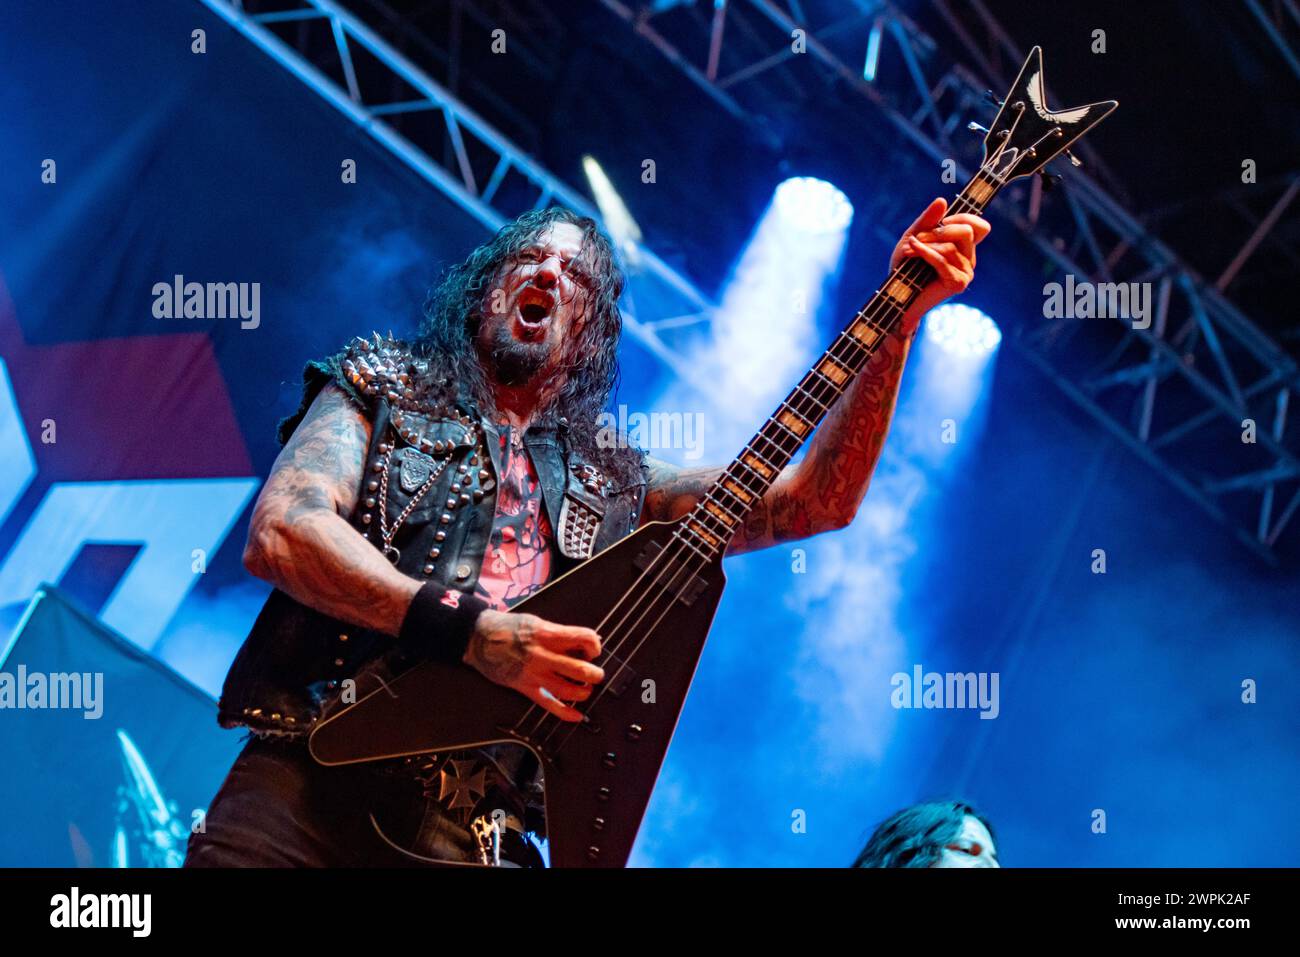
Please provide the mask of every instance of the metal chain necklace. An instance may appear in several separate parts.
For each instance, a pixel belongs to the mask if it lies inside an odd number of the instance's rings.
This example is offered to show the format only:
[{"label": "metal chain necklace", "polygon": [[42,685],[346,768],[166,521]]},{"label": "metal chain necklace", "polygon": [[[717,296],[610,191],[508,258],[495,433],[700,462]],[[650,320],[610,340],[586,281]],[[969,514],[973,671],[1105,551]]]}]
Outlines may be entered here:
[{"label": "metal chain necklace", "polygon": [[448,465],[450,461],[449,456],[434,467],[427,478],[397,517],[390,528],[387,522],[387,492],[391,458],[385,458],[380,478],[379,501],[379,527],[382,552],[395,566],[401,558],[400,551],[391,544],[398,530]]}]

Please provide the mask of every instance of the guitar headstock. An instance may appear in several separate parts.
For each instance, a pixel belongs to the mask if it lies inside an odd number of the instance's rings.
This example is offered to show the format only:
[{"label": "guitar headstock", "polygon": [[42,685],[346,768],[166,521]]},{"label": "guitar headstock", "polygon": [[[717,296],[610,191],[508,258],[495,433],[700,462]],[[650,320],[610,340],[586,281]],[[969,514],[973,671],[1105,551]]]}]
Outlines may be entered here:
[{"label": "guitar headstock", "polygon": [[1037,172],[1112,112],[1119,105],[1114,99],[1063,110],[1052,110],[1047,107],[1041,47],[1035,46],[1030,52],[985,138],[982,171],[1000,185]]}]

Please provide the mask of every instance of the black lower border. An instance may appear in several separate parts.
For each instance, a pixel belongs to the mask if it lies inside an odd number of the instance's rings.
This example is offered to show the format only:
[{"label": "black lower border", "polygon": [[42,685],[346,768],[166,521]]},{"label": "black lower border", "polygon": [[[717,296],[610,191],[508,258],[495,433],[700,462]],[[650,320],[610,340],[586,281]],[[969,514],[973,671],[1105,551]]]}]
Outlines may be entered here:
[{"label": "black lower border", "polygon": [[[868,941],[878,933],[918,934],[918,942],[949,933],[993,940],[1049,933],[1064,941],[1076,936],[1201,939],[1221,946],[1242,935],[1284,932],[1294,921],[1298,869],[1144,869],[1124,870],[1008,869],[979,872],[884,870],[630,870],[617,872],[488,870],[291,872],[283,871],[30,870],[0,870],[0,920],[8,933],[211,944],[222,940],[253,951],[271,942],[396,942],[410,935],[432,941],[500,942],[503,931],[522,944],[551,937],[577,944],[612,932],[624,941],[629,930],[651,946],[681,947],[675,932],[692,932],[704,919],[733,937],[762,941],[771,932],[792,929]],[[94,921],[115,922],[117,927],[69,926]],[[144,930],[144,895],[148,895],[148,934]]]}]

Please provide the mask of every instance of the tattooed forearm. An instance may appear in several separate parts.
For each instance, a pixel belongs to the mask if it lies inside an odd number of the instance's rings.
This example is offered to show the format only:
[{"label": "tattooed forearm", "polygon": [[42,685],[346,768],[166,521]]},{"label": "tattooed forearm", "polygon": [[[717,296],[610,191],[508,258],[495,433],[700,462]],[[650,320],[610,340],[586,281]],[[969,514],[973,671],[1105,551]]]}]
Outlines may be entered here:
[{"label": "tattooed forearm", "polygon": [[851,521],[862,501],[883,448],[895,408],[902,371],[910,350],[911,339],[894,335],[884,343],[849,389],[833,407],[815,435],[797,476],[813,508],[838,527]]},{"label": "tattooed forearm", "polygon": [[[728,554],[750,551],[844,527],[851,521],[862,501],[881,452],[895,406],[900,378],[910,348],[911,336],[895,335],[882,344],[858,378],[832,407],[815,434],[804,459],[785,468],[760,501],[745,515],[728,548]],[[722,473],[722,467],[682,470],[653,458],[643,516],[645,521],[675,520],[688,512]]]},{"label": "tattooed forearm", "polygon": [[369,423],[336,386],[324,388],[279,455],[254,509],[243,561],[250,572],[270,582],[305,605],[344,621],[396,635],[419,582],[401,573],[346,521],[359,495],[370,431]]},{"label": "tattooed forearm", "polygon": [[[904,234],[891,255],[891,269],[913,257],[929,264],[935,277],[910,303],[895,332],[886,337],[849,389],[834,403],[815,433],[804,460],[786,468],[740,524],[727,551],[734,552],[759,548],[842,527],[851,522],[863,499],[880,456],[896,404],[902,371],[923,315],[945,299],[964,290],[974,276],[976,246],[989,232],[989,223],[978,216],[961,212],[949,215],[946,202],[940,198],[933,201]],[[673,520],[688,511],[722,470],[698,469],[686,473],[657,462],[646,501],[645,520]]]}]

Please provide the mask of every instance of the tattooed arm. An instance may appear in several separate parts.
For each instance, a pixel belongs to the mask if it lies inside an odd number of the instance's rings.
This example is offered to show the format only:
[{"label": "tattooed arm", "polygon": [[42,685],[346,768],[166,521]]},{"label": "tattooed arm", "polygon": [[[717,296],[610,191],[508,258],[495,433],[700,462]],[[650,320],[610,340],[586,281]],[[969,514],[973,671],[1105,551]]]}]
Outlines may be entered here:
[{"label": "tattooed arm", "polygon": [[338,386],[331,384],[322,389],[278,456],[254,508],[243,560],[248,572],[271,583],[300,602],[343,621],[395,635],[420,582],[401,573],[346,520],[357,503],[371,431],[370,423]]},{"label": "tattooed arm", "polygon": [[[958,214],[945,218],[946,203],[939,198],[909,227],[893,252],[891,270],[905,258],[920,257],[936,269],[937,279],[922,292],[905,316],[900,328],[881,345],[858,377],[834,404],[815,433],[802,462],[789,464],[743,521],[728,546],[727,555],[754,550],[840,528],[850,523],[860,506],[881,453],[896,404],[900,379],[917,328],[924,313],[945,299],[965,289],[973,277],[976,245],[988,234],[989,224],[978,216]],[[673,520],[687,513],[723,471],[722,467],[683,469],[652,458],[643,521]]]},{"label": "tattooed arm", "polygon": [[[834,404],[815,433],[804,460],[787,465],[760,502],[751,509],[729,543],[727,555],[751,551],[845,527],[852,520],[862,500],[881,451],[894,408],[900,377],[910,347],[911,335],[896,335],[884,343],[848,391]],[[651,470],[644,511],[645,520],[671,520],[687,513],[724,470],[719,467],[680,470],[665,462],[649,459]]]}]

